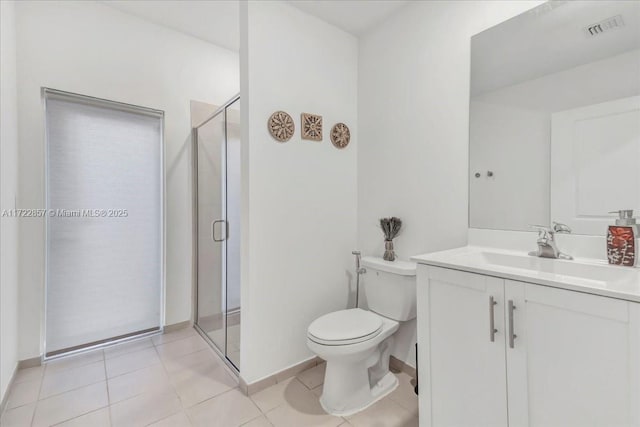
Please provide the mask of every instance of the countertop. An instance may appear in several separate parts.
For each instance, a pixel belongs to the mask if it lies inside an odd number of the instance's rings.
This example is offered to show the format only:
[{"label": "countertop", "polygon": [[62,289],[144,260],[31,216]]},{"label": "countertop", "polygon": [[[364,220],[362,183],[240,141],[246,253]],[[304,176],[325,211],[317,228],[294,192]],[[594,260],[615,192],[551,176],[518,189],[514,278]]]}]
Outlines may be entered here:
[{"label": "countertop", "polygon": [[410,259],[419,264],[441,267],[513,280],[626,300],[640,303],[640,268],[630,267],[612,266],[603,261],[590,259],[560,260],[535,257],[522,252],[475,246],[467,246],[450,250],[414,256]]}]

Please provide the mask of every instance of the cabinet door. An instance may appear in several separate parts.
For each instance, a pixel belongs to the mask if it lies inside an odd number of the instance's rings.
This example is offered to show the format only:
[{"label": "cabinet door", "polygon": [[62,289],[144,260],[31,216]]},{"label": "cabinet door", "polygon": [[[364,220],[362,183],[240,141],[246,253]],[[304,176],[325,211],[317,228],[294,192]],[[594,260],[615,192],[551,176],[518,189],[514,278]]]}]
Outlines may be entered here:
[{"label": "cabinet door", "polygon": [[[418,327],[420,387],[420,426],[447,427],[481,426],[498,427],[507,425],[506,377],[505,361],[503,280],[459,271],[425,266],[419,266],[418,281]],[[491,312],[496,331],[492,340],[490,332]],[[496,302],[490,307],[490,300]]]},{"label": "cabinet door", "polygon": [[509,301],[513,301],[513,331],[516,336],[511,347],[507,339],[507,363],[509,418],[510,427],[528,426],[533,427],[640,426],[640,420],[640,347],[640,304],[592,295],[511,281],[505,281],[505,292],[507,303],[507,326],[509,334]]}]

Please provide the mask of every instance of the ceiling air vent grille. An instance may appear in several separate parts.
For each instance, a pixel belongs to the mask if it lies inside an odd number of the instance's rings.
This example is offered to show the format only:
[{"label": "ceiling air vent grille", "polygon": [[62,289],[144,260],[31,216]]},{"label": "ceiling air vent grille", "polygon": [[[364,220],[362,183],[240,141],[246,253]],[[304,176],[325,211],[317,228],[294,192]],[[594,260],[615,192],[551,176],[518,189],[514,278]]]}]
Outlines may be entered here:
[{"label": "ceiling air vent grille", "polygon": [[586,35],[590,37],[599,35],[605,32],[621,28],[625,25],[621,15],[615,16],[591,25],[584,29]]}]

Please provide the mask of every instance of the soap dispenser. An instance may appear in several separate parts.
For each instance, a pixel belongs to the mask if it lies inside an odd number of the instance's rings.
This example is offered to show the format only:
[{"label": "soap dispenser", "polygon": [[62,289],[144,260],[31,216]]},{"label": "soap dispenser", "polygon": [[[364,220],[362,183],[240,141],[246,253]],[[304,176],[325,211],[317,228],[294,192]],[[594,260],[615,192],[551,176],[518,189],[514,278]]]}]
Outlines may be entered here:
[{"label": "soap dispenser", "polygon": [[635,266],[638,260],[637,249],[638,227],[636,224],[636,220],[633,216],[633,210],[620,210],[609,213],[617,213],[620,217],[616,219],[615,224],[608,227],[607,242],[607,256],[609,264],[625,266]]}]

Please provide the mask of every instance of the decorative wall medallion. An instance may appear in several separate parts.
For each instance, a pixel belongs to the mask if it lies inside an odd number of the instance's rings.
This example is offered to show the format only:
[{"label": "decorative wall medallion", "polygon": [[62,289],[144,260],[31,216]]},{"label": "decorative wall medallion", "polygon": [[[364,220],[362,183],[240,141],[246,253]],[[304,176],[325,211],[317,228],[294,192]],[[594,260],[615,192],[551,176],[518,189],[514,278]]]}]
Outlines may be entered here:
[{"label": "decorative wall medallion", "polygon": [[269,119],[268,124],[269,131],[273,138],[280,142],[285,142],[289,140],[293,136],[295,128],[294,122],[291,116],[287,113],[283,111],[276,111],[271,115]]},{"label": "decorative wall medallion", "polygon": [[349,144],[350,140],[350,131],[348,127],[343,123],[337,123],[332,127],[330,135],[332,143],[335,147],[340,149],[345,148]]},{"label": "decorative wall medallion", "polygon": [[322,141],[322,116],[305,113],[301,113],[302,131],[302,138],[305,139],[317,141]]}]

